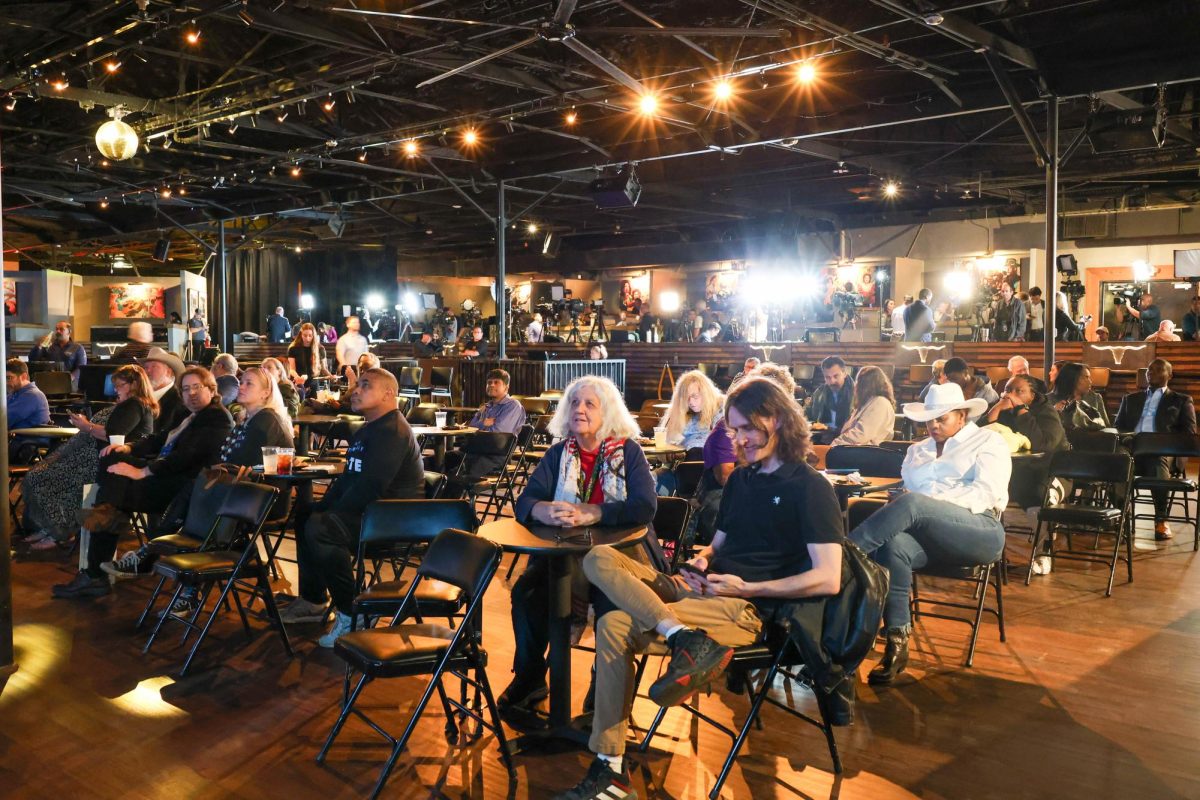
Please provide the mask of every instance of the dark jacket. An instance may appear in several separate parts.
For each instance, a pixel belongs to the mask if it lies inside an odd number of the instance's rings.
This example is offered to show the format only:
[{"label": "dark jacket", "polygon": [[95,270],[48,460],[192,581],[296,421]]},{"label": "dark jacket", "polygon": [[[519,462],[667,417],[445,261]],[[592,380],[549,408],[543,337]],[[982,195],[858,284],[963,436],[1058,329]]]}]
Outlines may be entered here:
[{"label": "dark jacket", "polygon": [[[1166,388],[1160,401],[1155,416],[1155,431],[1159,433],[1177,433],[1196,434],[1196,413],[1192,398],[1188,395],[1176,392]],[[1113,425],[1121,432],[1130,432],[1134,431],[1141,417],[1149,394],[1148,390],[1128,394],[1122,400]]]},{"label": "dark jacket", "polygon": [[240,466],[255,466],[263,463],[262,448],[267,446],[288,448],[295,447],[290,424],[285,426],[276,413],[269,409],[262,409],[247,421],[234,428],[221,447],[220,459],[222,463],[236,464]]},{"label": "dark jacket", "polygon": [[829,425],[833,417],[831,411],[836,410],[836,424],[830,427],[842,427],[850,417],[852,401],[855,386],[854,381],[851,377],[847,376],[837,400],[836,408],[834,404],[833,393],[829,387],[823,384],[814,391],[811,404],[806,411],[807,418],[813,422],[819,422]]},{"label": "dark jacket", "polygon": [[419,358],[432,358],[440,354],[440,348],[435,341],[431,340],[428,344],[422,342],[418,340],[414,345],[414,353]]},{"label": "dark jacket", "polygon": [[159,412],[154,425],[154,434],[173,429],[190,413],[184,405],[177,388],[172,385],[159,399]]},{"label": "dark jacket", "polygon": [[993,308],[992,337],[994,341],[1009,341],[1025,338],[1027,320],[1025,304],[1015,296],[1007,303],[997,302]]},{"label": "dark jacket", "polygon": [[[638,524],[649,524],[653,519],[657,506],[657,498],[654,477],[641,447],[632,439],[627,439],[623,446],[627,497],[626,501],[601,504],[601,525]],[[553,501],[565,445],[565,441],[555,444],[545,453],[516,503],[514,513],[516,520],[528,525],[532,520],[533,507],[540,501]]]},{"label": "dark jacket", "polygon": [[1067,438],[1059,413],[1044,395],[1038,394],[1029,406],[1027,413],[1019,413],[1013,409],[1005,409],[998,416],[996,421],[1025,436],[1031,441],[1031,452],[1048,454],[1043,458],[1032,458],[1022,461],[1021,469],[1014,469],[1010,478],[1009,488],[1012,499],[1023,508],[1041,506],[1049,479],[1050,454],[1068,448]]},{"label": "dark jacket", "polygon": [[[117,404],[105,423],[105,432],[107,436],[118,435],[124,435],[126,443],[132,446],[136,442],[150,435],[153,431],[156,418],[152,411],[136,399],[131,398]],[[95,440],[95,444],[99,450],[106,446],[106,442]]]},{"label": "dark jacket", "polygon": [[201,469],[219,462],[221,446],[233,427],[233,421],[227,411],[215,397],[212,403],[195,414],[188,426],[167,446],[166,441],[171,430],[160,430],[132,445],[131,454],[135,459],[145,459],[145,465],[155,477],[192,477]]},{"label": "dark jacket", "polygon": [[920,300],[916,300],[908,306],[903,316],[905,324],[904,341],[922,341],[924,336],[931,334],[935,327],[933,312],[927,304]]},{"label": "dark jacket", "polygon": [[292,327],[290,322],[285,315],[272,314],[268,319],[268,337],[271,343],[282,343],[287,342]]},{"label": "dark jacket", "polygon": [[419,499],[424,497],[424,473],[420,452],[412,431],[406,420],[396,411],[391,411],[361,427],[354,435],[347,451],[346,470],[333,484],[322,499],[313,506],[314,511],[335,511],[345,514],[362,515],[369,503],[379,499]]}]

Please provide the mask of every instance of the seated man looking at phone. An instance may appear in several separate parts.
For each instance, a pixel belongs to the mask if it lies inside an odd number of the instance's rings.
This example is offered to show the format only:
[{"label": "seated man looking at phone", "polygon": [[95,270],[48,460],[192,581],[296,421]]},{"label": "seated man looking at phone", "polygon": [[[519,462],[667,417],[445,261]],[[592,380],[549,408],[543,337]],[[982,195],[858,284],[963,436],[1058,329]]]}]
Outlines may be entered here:
[{"label": "seated man looking at phone", "polygon": [[738,385],[727,398],[725,416],[742,466],[734,471],[725,485],[714,539],[675,576],[664,575],[610,547],[596,547],[584,558],[584,574],[617,608],[601,616],[596,623],[596,696],[589,748],[597,755],[580,785],[558,796],[560,800],[609,797],[636,798],[623,757],[630,709],[634,654],[662,635],[673,653],[668,669],[648,690],[652,700],[664,706],[678,705],[710,684],[727,667],[735,647],[753,643],[778,606],[787,600],[838,594],[841,587],[843,520],[831,483],[804,462],[810,448],[809,428],[797,404],[774,381],[752,376]]}]

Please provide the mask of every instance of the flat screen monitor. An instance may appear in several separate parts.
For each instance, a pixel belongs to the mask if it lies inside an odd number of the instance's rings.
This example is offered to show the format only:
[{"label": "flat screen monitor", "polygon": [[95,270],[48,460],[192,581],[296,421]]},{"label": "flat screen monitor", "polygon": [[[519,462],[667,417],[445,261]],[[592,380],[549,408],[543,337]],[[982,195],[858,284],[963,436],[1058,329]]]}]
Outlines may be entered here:
[{"label": "flat screen monitor", "polygon": [[1174,250],[1174,265],[1176,278],[1200,278],[1200,249],[1190,249],[1186,250]]},{"label": "flat screen monitor", "polygon": [[552,301],[562,301],[564,298],[564,287],[560,285],[553,285],[550,287],[551,291],[551,297]]},{"label": "flat screen monitor", "polygon": [[437,303],[437,297],[435,293],[421,293],[422,307],[425,310],[437,310],[439,307]]},{"label": "flat screen monitor", "polygon": [[1072,276],[1078,274],[1078,267],[1076,257],[1072,254],[1065,254],[1057,256],[1057,270],[1063,275]]},{"label": "flat screen monitor", "polygon": [[113,398],[117,396],[117,392],[113,383],[113,374],[109,372],[104,378],[103,396],[106,398]]}]

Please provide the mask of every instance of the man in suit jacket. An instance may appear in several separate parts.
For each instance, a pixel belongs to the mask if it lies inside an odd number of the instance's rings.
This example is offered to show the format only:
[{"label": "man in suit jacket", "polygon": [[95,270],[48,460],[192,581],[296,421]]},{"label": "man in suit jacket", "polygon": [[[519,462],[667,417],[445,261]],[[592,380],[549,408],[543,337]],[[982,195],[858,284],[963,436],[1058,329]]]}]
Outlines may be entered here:
[{"label": "man in suit jacket", "polygon": [[[1125,395],[1122,400],[1114,424],[1120,432],[1138,432],[1196,434],[1196,414],[1193,400],[1190,396],[1172,391],[1167,387],[1173,372],[1172,364],[1160,358],[1151,362],[1148,368],[1148,389]],[[1153,493],[1156,519],[1155,538],[1160,541],[1170,539],[1173,535],[1164,519],[1167,514],[1168,492],[1155,490]],[[1166,457],[1144,457],[1135,460],[1135,475],[1166,478],[1170,475]]]},{"label": "man in suit jacket", "polygon": [[233,427],[232,418],[221,404],[214,377],[206,368],[193,367],[184,371],[179,386],[188,415],[174,429],[157,432],[131,445],[111,445],[102,450],[98,477],[99,489],[96,507],[86,514],[82,524],[92,533],[86,567],[69,583],[54,586],[53,596],[66,599],[83,599],[103,596],[110,592],[109,582],[100,565],[113,559],[119,535],[129,529],[129,514],[138,511],[156,513],[164,511],[178,493],[191,483],[201,469],[219,462],[221,446]]}]

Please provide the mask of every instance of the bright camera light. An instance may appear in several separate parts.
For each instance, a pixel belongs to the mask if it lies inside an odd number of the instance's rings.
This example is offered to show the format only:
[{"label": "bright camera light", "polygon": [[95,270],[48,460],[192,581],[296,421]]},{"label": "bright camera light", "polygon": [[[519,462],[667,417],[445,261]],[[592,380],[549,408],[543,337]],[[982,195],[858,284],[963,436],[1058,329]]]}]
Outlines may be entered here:
[{"label": "bright camera light", "polygon": [[311,311],[315,306],[315,301],[313,295],[305,293],[301,295],[299,304],[301,309],[307,311]]},{"label": "bright camera light", "polygon": [[713,88],[713,94],[715,99],[720,102],[725,102],[731,99],[733,92],[733,85],[728,79],[722,79],[715,84]]},{"label": "bright camera light", "polygon": [[884,195],[889,198],[893,198],[898,194],[899,188],[898,184],[892,181],[888,181],[883,188]]},{"label": "bright camera light", "polygon": [[943,281],[943,286],[953,299],[958,300],[964,299],[971,294],[972,286],[972,281],[971,274],[965,271],[956,270],[945,274]]},{"label": "bright camera light", "polygon": [[381,310],[384,306],[384,299],[382,295],[378,293],[371,293],[366,296],[365,303],[366,307],[370,310]]},{"label": "bright camera light", "polygon": [[660,306],[663,313],[675,313],[681,308],[681,299],[678,293],[673,291],[664,291],[660,297]]},{"label": "bright camera light", "polygon": [[421,309],[421,305],[419,299],[415,293],[411,292],[406,292],[403,298],[403,304],[405,309],[411,314],[418,314]]},{"label": "bright camera light", "polygon": [[1153,267],[1148,261],[1139,259],[1133,262],[1132,265],[1134,280],[1138,282],[1145,282],[1150,280],[1155,271]]}]

